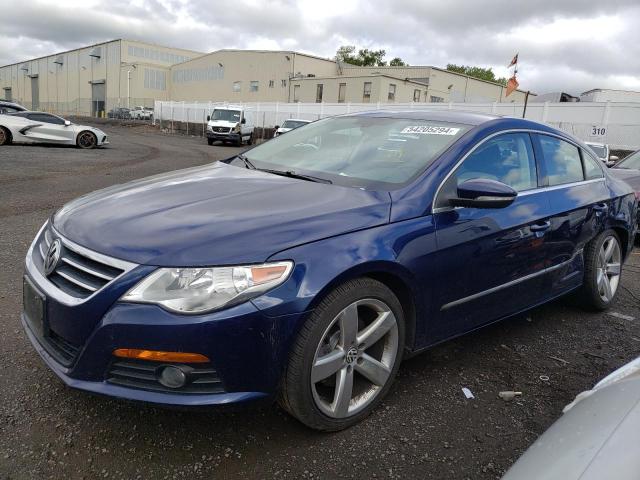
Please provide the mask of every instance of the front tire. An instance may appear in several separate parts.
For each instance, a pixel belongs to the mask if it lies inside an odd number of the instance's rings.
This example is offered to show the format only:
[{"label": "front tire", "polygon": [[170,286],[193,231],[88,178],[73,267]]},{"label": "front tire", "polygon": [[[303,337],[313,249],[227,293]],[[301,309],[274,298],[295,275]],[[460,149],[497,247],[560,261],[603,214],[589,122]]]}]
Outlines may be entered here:
[{"label": "front tire", "polygon": [[357,423],[370,414],[384,397],[392,384],[402,359],[405,331],[402,307],[393,292],[382,283],[367,277],[346,282],[326,296],[305,322],[292,348],[288,365],[284,374],[279,402],[286,410],[307,426],[322,431],[338,431]]},{"label": "front tire", "polygon": [[97,138],[95,134],[89,131],[83,131],[78,134],[77,141],[77,146],[82,149],[91,149],[96,148],[98,143]]},{"label": "front tire", "polygon": [[0,146],[10,144],[12,139],[9,130],[8,130],[4,127],[0,127]]},{"label": "front tire", "polygon": [[214,141],[213,139],[209,138],[207,140],[208,145],[211,146],[213,145]]},{"label": "front tire", "polygon": [[622,271],[622,249],[618,235],[612,230],[606,230],[599,235],[585,247],[585,271],[584,282],[579,294],[581,305],[591,310],[602,311],[608,309],[615,300]]}]

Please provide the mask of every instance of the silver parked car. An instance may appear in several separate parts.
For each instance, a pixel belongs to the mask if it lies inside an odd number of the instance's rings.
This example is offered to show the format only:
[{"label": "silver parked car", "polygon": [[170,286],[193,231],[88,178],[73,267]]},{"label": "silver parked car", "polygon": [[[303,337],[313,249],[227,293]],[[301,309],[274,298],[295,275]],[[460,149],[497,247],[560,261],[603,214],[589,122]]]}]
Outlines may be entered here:
[{"label": "silver parked car", "polygon": [[523,455],[504,476],[503,480],[600,480],[608,479],[623,480],[637,480],[640,476],[640,357],[606,377],[589,390],[578,395],[574,401],[565,407],[563,416],[550,427]]},{"label": "silver parked car", "polygon": [[610,148],[608,144],[597,143],[591,142],[585,142],[597,156],[606,166],[610,167],[614,165],[619,159],[619,157],[610,155]]},{"label": "silver parked car", "polygon": [[76,125],[67,120],[52,114],[41,112],[22,111],[8,114],[0,114],[0,145],[5,145],[13,142],[18,143],[42,143],[74,145],[85,149],[94,148],[108,144],[107,135],[99,129],[91,126]]}]

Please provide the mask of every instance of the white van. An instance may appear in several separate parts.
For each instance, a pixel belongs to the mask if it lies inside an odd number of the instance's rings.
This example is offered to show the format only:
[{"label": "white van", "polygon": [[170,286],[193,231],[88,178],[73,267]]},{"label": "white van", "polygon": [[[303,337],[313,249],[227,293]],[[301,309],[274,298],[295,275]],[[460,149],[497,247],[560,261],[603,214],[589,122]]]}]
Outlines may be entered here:
[{"label": "white van", "polygon": [[254,113],[246,110],[239,106],[230,106],[216,107],[207,118],[207,141],[210,146],[216,141],[229,142],[241,145],[245,142],[250,145],[253,143],[254,125]]}]

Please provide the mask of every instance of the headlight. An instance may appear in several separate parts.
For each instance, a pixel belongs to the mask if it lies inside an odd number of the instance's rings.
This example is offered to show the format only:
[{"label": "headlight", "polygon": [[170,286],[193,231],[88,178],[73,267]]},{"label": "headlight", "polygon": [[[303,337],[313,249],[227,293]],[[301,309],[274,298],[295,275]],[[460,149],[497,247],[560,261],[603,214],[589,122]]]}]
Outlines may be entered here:
[{"label": "headlight", "polygon": [[241,130],[241,126],[239,122],[233,129],[234,132],[239,133]]},{"label": "headlight", "polygon": [[283,283],[288,277],[293,267],[293,262],[286,261],[256,265],[225,267],[193,268],[160,268],[142,280],[121,298],[125,301],[159,304],[169,310],[182,313],[201,313],[233,305],[257,296]]}]

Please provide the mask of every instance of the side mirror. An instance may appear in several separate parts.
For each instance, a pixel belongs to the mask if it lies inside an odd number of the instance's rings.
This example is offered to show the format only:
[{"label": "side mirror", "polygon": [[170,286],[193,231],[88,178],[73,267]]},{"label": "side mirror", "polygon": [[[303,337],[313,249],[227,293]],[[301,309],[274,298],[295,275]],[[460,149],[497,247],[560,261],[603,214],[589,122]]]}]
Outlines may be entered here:
[{"label": "side mirror", "polygon": [[241,121],[242,124],[246,124],[246,118],[243,117]]},{"label": "side mirror", "polygon": [[459,185],[457,191],[458,197],[449,200],[450,204],[455,207],[482,208],[491,208],[495,209],[507,207],[516,199],[517,193],[513,188],[499,181],[478,178],[465,181]]},{"label": "side mirror", "polygon": [[613,162],[617,162],[619,159],[619,157],[614,155],[609,157],[609,161]]},{"label": "side mirror", "polygon": [[274,128],[276,130],[277,130],[281,127],[279,125],[275,125]]},{"label": "side mirror", "polygon": [[209,115],[207,115],[206,119],[208,123],[211,119],[211,116]]},{"label": "side mirror", "polygon": [[65,120],[64,125],[67,127],[71,125],[71,122],[69,120]]}]

